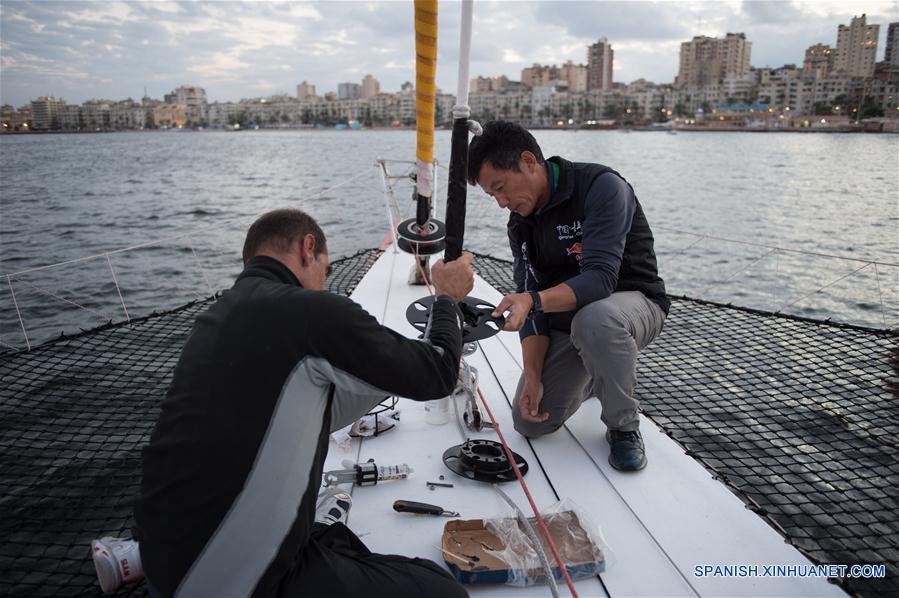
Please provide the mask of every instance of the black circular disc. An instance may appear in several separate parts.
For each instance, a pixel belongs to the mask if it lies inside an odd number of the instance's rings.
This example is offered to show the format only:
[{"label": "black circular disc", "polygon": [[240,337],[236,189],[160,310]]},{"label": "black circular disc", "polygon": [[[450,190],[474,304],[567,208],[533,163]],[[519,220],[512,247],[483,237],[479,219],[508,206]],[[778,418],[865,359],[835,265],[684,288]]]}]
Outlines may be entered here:
[{"label": "black circular disc", "polygon": [[424,244],[416,243],[412,243],[401,237],[397,239],[397,247],[401,250],[407,253],[421,255],[432,255],[443,251],[445,247],[445,243],[443,240],[432,243]]},{"label": "black circular disc", "polygon": [[[496,307],[475,297],[466,296],[458,305],[463,317],[462,339],[463,343],[472,342],[489,338],[501,331],[505,321],[504,317],[495,318],[490,315]],[[415,301],[407,308],[406,315],[407,319],[412,326],[423,333],[427,326],[435,297],[427,296]]]},{"label": "black circular disc", "polygon": [[413,243],[422,244],[435,243],[444,239],[446,232],[446,227],[444,223],[440,221],[432,219],[425,223],[424,227],[420,230],[415,218],[411,218],[401,222],[397,227],[397,233],[399,237]]},{"label": "black circular disc", "polygon": [[[444,452],[443,457],[444,464],[454,473],[468,479],[493,483],[499,483],[513,481],[517,478],[501,444],[490,440],[477,439],[469,440],[462,444],[451,447]],[[528,472],[528,464],[519,454],[512,452],[516,464],[522,476]]]}]

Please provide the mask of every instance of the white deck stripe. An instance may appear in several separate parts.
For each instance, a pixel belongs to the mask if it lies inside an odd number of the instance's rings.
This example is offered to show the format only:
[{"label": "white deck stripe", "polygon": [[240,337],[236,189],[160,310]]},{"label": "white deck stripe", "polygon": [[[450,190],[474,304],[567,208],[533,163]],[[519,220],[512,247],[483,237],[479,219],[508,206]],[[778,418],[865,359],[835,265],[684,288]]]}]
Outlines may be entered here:
[{"label": "white deck stripe", "polygon": [[[618,561],[602,578],[613,595],[682,595],[694,588],[704,596],[846,596],[840,589],[818,578],[694,578],[692,569],[697,565],[766,565],[810,564],[809,560],[787,543],[757,515],[747,510],[741,501],[647,419],[640,417],[650,465],[643,472],[632,474],[618,472],[608,465],[608,446],[604,440],[605,428],[600,419],[601,406],[597,400],[587,401],[565,427],[582,449],[577,457],[567,443],[557,438],[563,431],[535,440],[533,444],[557,490],[584,505],[591,504],[584,491],[584,457],[588,457],[606,487],[603,498],[592,502],[591,511],[602,526]],[[520,352],[508,346],[519,342],[513,335],[505,333],[482,343],[511,399],[521,368]],[[656,544],[655,551],[674,562],[680,578],[670,580],[671,586],[660,589],[652,587],[656,580],[646,579],[652,550],[639,544],[647,539]],[[652,569],[655,576],[663,568],[658,564]],[[642,539],[639,528],[643,528],[648,537]],[[515,357],[514,365],[509,358],[509,354]]]}]

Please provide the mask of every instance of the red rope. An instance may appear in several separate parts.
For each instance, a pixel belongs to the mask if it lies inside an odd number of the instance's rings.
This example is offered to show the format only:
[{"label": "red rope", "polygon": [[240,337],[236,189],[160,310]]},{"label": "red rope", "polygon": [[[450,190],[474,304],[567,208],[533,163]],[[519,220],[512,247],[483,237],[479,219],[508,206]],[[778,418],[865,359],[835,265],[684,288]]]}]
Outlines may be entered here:
[{"label": "red rope", "polygon": [[578,594],[570,577],[566,567],[552,539],[548,529],[529,491],[529,489],[521,474],[511,450],[508,446],[484,396],[480,388],[478,387],[478,394],[491,420],[493,427],[499,438],[508,459],[524,492],[546,540],[556,561],[559,566],[573,598],[578,598]]},{"label": "red rope", "polygon": [[[559,566],[571,594],[572,598],[578,598],[578,594],[570,577],[566,567],[551,536],[547,526],[539,511],[521,474],[511,450],[507,444],[496,420],[479,386],[477,391],[491,421],[492,425],[498,436],[501,444],[531,507],[541,529],[543,535],[548,544],[556,562]],[[428,289],[429,294],[433,294],[424,271],[418,258],[417,246],[413,243],[413,253],[416,263]],[[552,575],[551,571],[546,574]]]}]

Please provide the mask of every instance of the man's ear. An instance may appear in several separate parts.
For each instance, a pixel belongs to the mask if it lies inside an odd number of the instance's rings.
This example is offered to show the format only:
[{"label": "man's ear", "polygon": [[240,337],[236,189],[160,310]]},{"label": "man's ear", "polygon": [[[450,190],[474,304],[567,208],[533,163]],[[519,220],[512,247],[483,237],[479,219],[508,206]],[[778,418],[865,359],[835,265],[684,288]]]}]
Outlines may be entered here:
[{"label": "man's ear", "polygon": [[304,267],[308,265],[314,259],[315,251],[315,237],[311,234],[306,234],[300,242],[301,248],[301,262]]},{"label": "man's ear", "polygon": [[522,171],[532,175],[535,169],[538,164],[536,156],[531,152],[526,150],[521,153],[520,162],[525,166],[522,169]]}]

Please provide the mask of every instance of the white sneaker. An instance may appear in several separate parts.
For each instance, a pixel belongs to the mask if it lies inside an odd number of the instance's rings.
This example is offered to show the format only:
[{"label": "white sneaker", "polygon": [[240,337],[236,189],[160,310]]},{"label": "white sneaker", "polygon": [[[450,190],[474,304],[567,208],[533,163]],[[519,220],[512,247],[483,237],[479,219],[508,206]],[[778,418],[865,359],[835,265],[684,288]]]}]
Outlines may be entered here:
[{"label": "white sneaker", "polygon": [[111,594],[124,585],[144,579],[144,574],[140,557],[138,541],[130,539],[121,539],[113,537],[104,537],[91,542],[91,551],[94,564],[102,591],[106,594]]},{"label": "white sneaker", "polygon": [[338,522],[346,524],[348,517],[348,513],[352,503],[352,498],[348,493],[337,488],[333,488],[324,491],[319,495],[316,506],[315,517],[315,522],[327,525],[331,525]]}]

